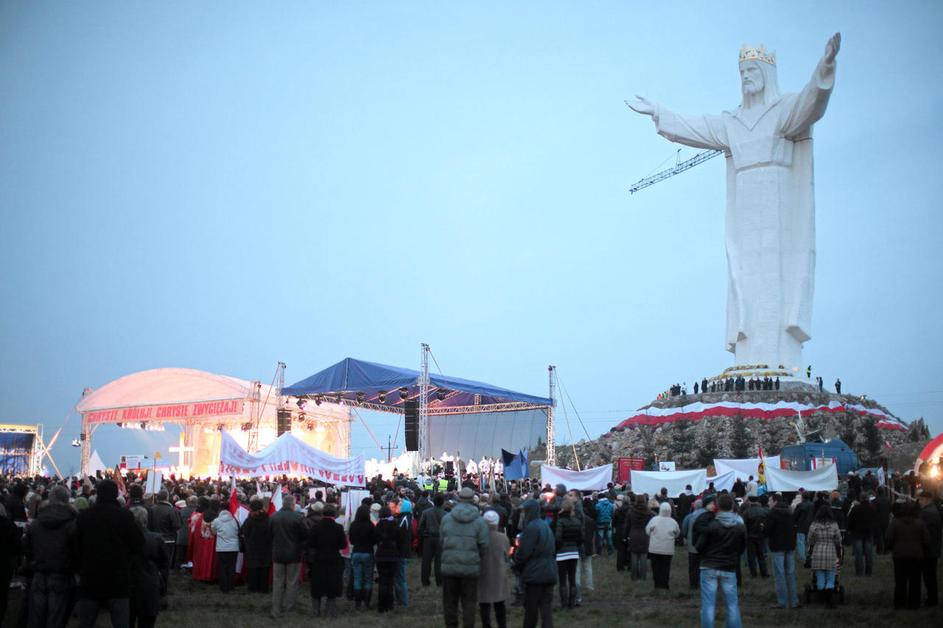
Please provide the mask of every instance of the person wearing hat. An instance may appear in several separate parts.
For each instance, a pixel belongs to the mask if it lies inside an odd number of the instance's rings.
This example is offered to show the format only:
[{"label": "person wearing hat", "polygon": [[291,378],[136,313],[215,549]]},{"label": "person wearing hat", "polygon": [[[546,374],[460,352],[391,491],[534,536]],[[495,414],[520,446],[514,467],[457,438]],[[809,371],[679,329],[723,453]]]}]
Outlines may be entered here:
[{"label": "person wearing hat", "polygon": [[489,529],[487,550],[482,557],[477,590],[480,616],[483,628],[491,628],[491,607],[493,607],[498,628],[506,628],[506,601],[510,595],[509,581],[507,572],[509,543],[507,535],[499,531],[501,517],[497,511],[489,510],[484,513],[483,518]]},{"label": "person wearing hat", "polygon": [[475,624],[475,607],[478,601],[478,586],[481,567],[481,559],[489,545],[489,528],[474,505],[474,490],[467,487],[460,490],[457,496],[458,503],[443,518],[439,528],[441,547],[441,561],[443,600],[445,623],[448,628],[458,628],[458,605],[461,600],[463,626],[470,628]]}]

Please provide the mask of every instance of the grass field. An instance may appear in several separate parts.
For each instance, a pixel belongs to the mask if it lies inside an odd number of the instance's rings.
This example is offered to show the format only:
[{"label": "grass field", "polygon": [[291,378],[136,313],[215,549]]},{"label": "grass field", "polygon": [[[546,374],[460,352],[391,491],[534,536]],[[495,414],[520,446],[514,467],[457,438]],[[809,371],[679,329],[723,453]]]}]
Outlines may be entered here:
[{"label": "grass field", "polygon": [[[752,579],[745,570],[744,586],[739,597],[744,626],[882,626],[888,628],[900,626],[943,627],[943,608],[895,612],[892,607],[893,583],[892,563],[889,556],[877,556],[874,576],[857,578],[849,573],[850,564],[843,569],[846,603],[833,610],[826,610],[819,601],[795,610],[780,610],[768,608],[775,602],[774,579]],[[646,582],[631,582],[627,574],[615,571],[615,558],[598,558],[594,560],[595,591],[583,593],[583,606],[572,611],[554,611],[554,624],[563,628],[614,625],[687,627],[698,625],[700,594],[687,589],[687,554],[680,548],[673,559],[670,591],[653,591],[651,577]],[[311,602],[304,584],[299,597],[299,608],[277,621],[269,618],[270,596],[246,593],[243,586],[224,596],[214,585],[192,582],[188,577],[174,576],[168,609],[158,617],[158,624],[182,627],[227,628],[256,627],[260,625],[309,626],[315,621],[310,614]],[[434,587],[424,589],[419,585],[418,560],[411,560],[409,565],[410,607],[382,615],[372,611],[355,611],[352,602],[338,601],[338,618],[329,624],[338,628],[359,627],[374,624],[388,628],[444,625],[440,590]],[[521,608],[509,608],[509,626],[522,625]],[[798,575],[801,602],[803,585],[809,580],[809,572],[800,566]],[[11,606],[5,625],[10,622],[19,604],[17,596],[11,594]],[[99,626],[110,625],[103,615],[99,620]]]}]

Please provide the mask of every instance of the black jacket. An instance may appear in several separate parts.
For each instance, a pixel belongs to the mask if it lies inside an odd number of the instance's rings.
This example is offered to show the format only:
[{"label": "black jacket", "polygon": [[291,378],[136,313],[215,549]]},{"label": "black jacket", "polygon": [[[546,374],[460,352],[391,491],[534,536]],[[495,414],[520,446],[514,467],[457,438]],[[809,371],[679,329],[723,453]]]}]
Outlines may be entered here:
[{"label": "black jacket", "polygon": [[629,512],[627,524],[628,534],[628,551],[635,553],[648,553],[649,539],[645,529],[653,514],[646,506],[635,504]]},{"label": "black jacket", "polygon": [[273,541],[269,518],[266,512],[261,510],[250,512],[240,529],[240,536],[243,544],[246,564],[247,568],[255,569],[268,567],[272,565],[273,551]]},{"label": "black jacket", "polygon": [[143,533],[137,525],[131,512],[120,507],[117,501],[99,501],[78,516],[77,528],[80,562],[80,596],[100,600],[130,597],[131,556],[141,551],[145,542]]},{"label": "black jacket", "polygon": [[437,537],[439,534],[439,529],[442,520],[446,513],[443,507],[433,507],[423,512],[419,520],[418,531],[421,538],[432,537]]},{"label": "black jacket", "polygon": [[919,510],[919,517],[924,523],[928,531],[929,537],[929,546],[928,550],[930,557],[939,558],[941,554],[941,544],[943,533],[941,529],[941,516],[939,510],[935,503],[931,503]]},{"label": "black jacket", "polygon": [[354,553],[368,553],[373,554],[377,541],[377,535],[375,526],[368,520],[366,521],[354,521],[349,528],[348,537]]},{"label": "black jacket", "polygon": [[399,530],[398,523],[393,517],[379,520],[375,529],[377,537],[377,545],[374,559],[378,562],[394,562],[400,559],[402,539]]},{"label": "black jacket", "polygon": [[713,569],[724,571],[736,571],[737,565],[746,544],[746,530],[739,517],[730,513],[718,512],[707,525],[696,541],[696,547],[700,557],[701,568]]},{"label": "black jacket", "polygon": [[131,584],[131,606],[134,614],[143,617],[156,616],[159,611],[161,582],[160,571],[168,566],[167,559],[163,546],[163,537],[158,533],[149,531],[144,533],[145,541],[141,551],[136,553],[132,554]]},{"label": "black jacket", "polygon": [[523,531],[520,536],[519,545],[514,554],[515,569],[520,573],[522,584],[556,584],[558,571],[556,563],[555,544],[554,534],[547,523],[539,518],[540,512],[540,503],[530,498],[522,506],[524,518]]},{"label": "black jacket", "polygon": [[894,516],[886,534],[886,547],[892,551],[892,558],[897,559],[911,559],[922,560],[930,548],[930,540],[926,525],[922,519],[912,515]]},{"label": "black jacket", "polygon": [[342,558],[339,552],[347,546],[347,539],[342,526],[330,517],[324,517],[309,529],[307,541],[307,545],[305,553],[307,562],[312,563],[342,563]]},{"label": "black jacket", "polygon": [[556,549],[557,553],[580,551],[583,541],[583,524],[574,516],[562,516],[558,518],[555,533]]},{"label": "black jacket", "polygon": [[871,538],[875,529],[877,528],[877,517],[875,509],[867,502],[861,503],[855,502],[851,508],[847,516],[847,530],[851,538],[862,539]]},{"label": "black jacket", "polygon": [[798,533],[807,534],[814,517],[814,504],[812,500],[807,500],[803,499],[796,507],[793,516]]},{"label": "black jacket", "polygon": [[181,526],[180,514],[169,502],[156,502],[149,510],[149,522],[148,529],[153,532],[160,534],[164,541],[176,541],[177,533]]},{"label": "black jacket", "polygon": [[749,538],[761,538],[765,535],[765,531],[769,510],[758,503],[751,502],[742,515]]},{"label": "black jacket", "polygon": [[307,528],[303,516],[297,512],[283,508],[272,515],[269,519],[269,524],[272,534],[272,562],[289,564],[301,562],[302,551],[307,534]]},{"label": "black jacket", "polygon": [[78,569],[77,519],[78,515],[75,510],[67,504],[47,502],[39,511],[38,517],[27,526],[24,542],[24,548],[28,571],[33,572],[56,574],[72,574]]},{"label": "black jacket", "polygon": [[768,539],[769,548],[771,552],[788,552],[796,549],[796,532],[792,514],[787,503],[783,502],[770,509],[766,522],[766,535]]}]

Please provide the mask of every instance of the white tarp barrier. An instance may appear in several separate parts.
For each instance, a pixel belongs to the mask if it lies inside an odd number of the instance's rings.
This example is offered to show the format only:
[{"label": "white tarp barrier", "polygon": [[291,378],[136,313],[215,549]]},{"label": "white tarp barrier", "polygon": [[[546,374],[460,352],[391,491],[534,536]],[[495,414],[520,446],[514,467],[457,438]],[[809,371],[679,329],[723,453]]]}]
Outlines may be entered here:
[{"label": "white tarp barrier", "polygon": [[[760,458],[748,458],[744,459],[714,459],[714,467],[717,475],[721,475],[730,471],[734,471],[737,477],[746,482],[751,474],[756,480],[759,476],[758,469]],[[780,456],[764,456],[765,467],[767,470],[771,468],[780,468]]]},{"label": "white tarp barrier", "polygon": [[733,471],[728,471],[713,477],[707,477],[706,481],[709,485],[712,481],[715,489],[718,493],[725,490],[732,491],[735,482],[737,478],[737,474]]},{"label": "white tarp barrier", "polygon": [[670,471],[646,471],[632,470],[630,480],[632,491],[636,494],[646,493],[650,496],[658,494],[662,488],[667,488],[669,497],[675,497],[681,494],[685,489],[686,485],[691,485],[694,494],[700,494],[706,488],[707,474],[705,468],[696,470]]},{"label": "white tarp barrier", "polygon": [[564,484],[568,490],[605,490],[612,479],[612,465],[601,466],[581,471],[574,471],[541,464],[541,484],[549,484],[553,486]]},{"label": "white tarp barrier", "polygon": [[307,444],[288,432],[284,433],[277,440],[257,453],[251,454],[245,451],[227,431],[222,431],[220,457],[220,474],[227,475],[258,477],[266,475],[280,475],[285,474],[307,476],[329,484],[353,486],[366,486],[365,470],[363,457],[359,455],[348,459],[334,457]]},{"label": "white tarp barrier", "polygon": [[830,491],[838,488],[837,465],[831,464],[812,471],[794,471],[771,468],[766,470],[767,489],[771,492],[795,492],[801,488],[807,491]]}]

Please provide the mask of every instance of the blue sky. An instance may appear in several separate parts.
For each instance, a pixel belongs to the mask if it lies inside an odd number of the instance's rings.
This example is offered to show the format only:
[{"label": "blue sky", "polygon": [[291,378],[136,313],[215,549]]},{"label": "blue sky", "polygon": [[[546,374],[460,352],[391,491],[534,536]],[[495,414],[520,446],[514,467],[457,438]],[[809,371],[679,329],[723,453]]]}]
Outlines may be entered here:
[{"label": "blue sky", "polygon": [[[626,187],[673,155],[675,147],[656,135],[650,121],[627,110],[622,100],[640,93],[682,112],[716,112],[739,104],[737,53],[742,42],[763,43],[778,53],[780,87],[793,92],[805,84],[833,31],[843,32],[837,83],[826,117],[816,126],[817,270],[812,335],[804,357],[829,384],[840,375],[846,391],[868,394],[906,420],[926,416],[933,433],[943,430],[943,390],[938,372],[943,228],[939,153],[943,8],[936,2],[807,2],[655,7],[638,3],[352,3],[139,2],[41,3],[11,0],[0,4],[0,284],[1,421],[60,426],[85,386],[98,387],[124,374],[155,367],[189,367],[269,382],[278,359],[287,362],[289,384],[347,356],[416,367],[420,342],[429,342],[444,372],[537,394],[546,392],[546,365],[554,362],[591,435],[599,435],[672,383],[714,374],[733,362],[723,345],[726,271],[723,243],[724,175],[719,159],[630,197]],[[106,459],[155,447],[139,435],[100,432],[96,445]],[[64,470],[76,467],[78,416],[71,417],[55,454]],[[395,418],[370,417],[379,439],[395,430]],[[370,437],[358,426],[353,449],[376,456]]]}]

